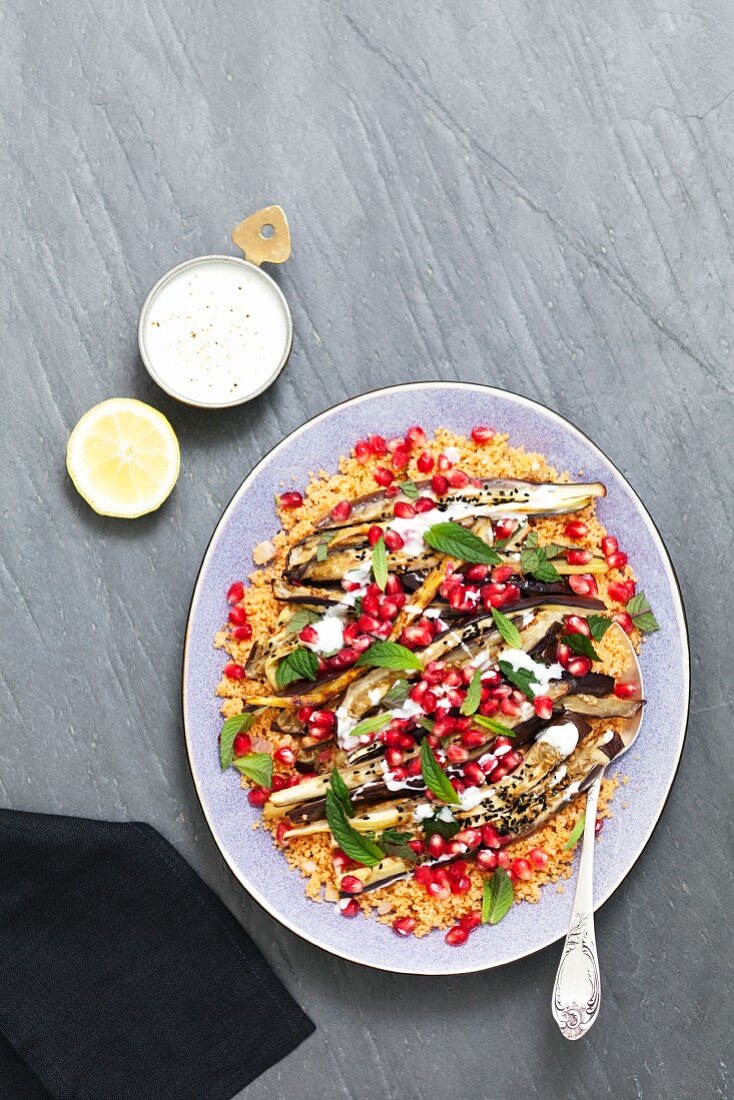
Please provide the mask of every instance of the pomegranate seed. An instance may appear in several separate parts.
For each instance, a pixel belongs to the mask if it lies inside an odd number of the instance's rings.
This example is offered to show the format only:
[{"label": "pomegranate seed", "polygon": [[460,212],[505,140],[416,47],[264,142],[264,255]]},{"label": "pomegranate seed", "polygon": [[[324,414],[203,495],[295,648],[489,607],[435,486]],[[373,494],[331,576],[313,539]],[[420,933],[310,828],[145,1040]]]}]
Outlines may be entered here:
[{"label": "pomegranate seed", "polygon": [[638,685],[633,682],[616,682],[614,689],[614,693],[618,698],[625,699],[631,698],[638,692]]},{"label": "pomegranate seed", "polygon": [[394,481],[394,474],[385,467],[377,467],[373,474],[373,477],[377,484],[383,487],[389,486]]},{"label": "pomegranate seed", "polygon": [[597,817],[595,821],[595,826],[594,830],[595,836],[598,836],[601,832],[603,828],[604,822],[602,818]]},{"label": "pomegranate seed", "polygon": [[620,569],[625,567],[628,562],[628,556],[625,552],[619,551],[606,557],[606,563],[610,569]]},{"label": "pomegranate seed", "polygon": [[410,448],[422,446],[426,443],[426,438],[424,430],[419,426],[413,426],[407,430],[405,437],[405,441]]},{"label": "pomegranate seed", "polygon": [[314,710],[310,716],[309,721],[309,725],[314,728],[319,728],[331,730],[335,727],[336,719],[334,712],[323,710]]},{"label": "pomegranate seed", "polygon": [[399,518],[411,518],[415,517],[416,513],[414,506],[408,502],[404,501],[397,501],[393,507],[394,515]]},{"label": "pomegranate seed", "polygon": [[308,706],[304,706],[297,709],[296,713],[297,719],[300,723],[304,724],[308,722],[313,712],[313,708]]},{"label": "pomegranate seed", "polygon": [[590,637],[591,633],[587,620],[577,615],[570,615],[566,617],[564,625],[564,632],[570,634],[581,634]]},{"label": "pomegranate seed", "polygon": [[339,887],[341,892],[353,895],[361,893],[364,888],[364,884],[358,877],[351,875],[346,875],[340,880]]},{"label": "pomegranate seed", "polygon": [[634,623],[630,614],[626,612],[615,612],[612,617],[614,622],[618,624],[624,631],[628,635],[632,633],[634,629]]},{"label": "pomegranate seed", "polygon": [[426,893],[437,900],[444,900],[451,896],[451,890],[449,885],[444,885],[436,881],[431,881],[426,887]]},{"label": "pomegranate seed", "polygon": [[238,604],[244,597],[245,591],[243,583],[240,581],[236,581],[229,587],[227,594],[227,600],[229,604]]},{"label": "pomegranate seed", "polygon": [[391,529],[386,529],[384,533],[384,537],[386,548],[392,552],[397,551],[403,548],[405,544],[403,538],[398,532]]},{"label": "pomegranate seed", "polygon": [[427,842],[427,847],[429,854],[432,858],[436,859],[443,855],[446,847],[446,842],[443,837],[436,833],[432,833]]},{"label": "pomegranate seed", "polygon": [[330,512],[331,518],[335,521],[340,522],[348,519],[351,513],[352,509],[351,503],[347,500],[342,500],[333,507]]},{"label": "pomegranate seed", "polygon": [[480,850],[476,856],[477,865],[484,870],[489,871],[494,870],[497,865],[497,855],[495,851],[487,848]]},{"label": "pomegranate seed", "polygon": [[408,917],[401,917],[403,918],[398,918],[392,923],[393,931],[399,936],[404,938],[410,936],[416,928],[417,923],[415,919]]},{"label": "pomegranate seed", "polygon": [[368,531],[368,540],[371,546],[374,546],[383,536],[383,529],[377,525],[372,525]]},{"label": "pomegranate seed", "polygon": [[424,845],[422,841],[417,838],[413,838],[407,842],[409,847],[417,854],[422,854],[424,851]]},{"label": "pomegranate seed", "polygon": [[468,939],[469,933],[466,928],[461,925],[457,925],[448,930],[444,938],[447,944],[453,947],[463,945]]},{"label": "pomegranate seed", "polygon": [[474,848],[479,845],[481,838],[481,830],[474,828],[466,828],[457,833],[454,839],[460,843],[465,845],[469,848]]},{"label": "pomegranate seed", "polygon": [[399,642],[407,648],[412,649],[423,648],[427,646],[431,643],[433,635],[431,626],[428,620],[421,619],[417,623],[408,625],[402,632],[400,636]]},{"label": "pomegranate seed", "polygon": [[511,857],[507,851],[499,851],[497,854],[497,865],[505,869],[509,868],[511,861]]},{"label": "pomegranate seed", "polygon": [[573,520],[566,523],[564,531],[566,537],[574,541],[582,541],[588,534],[588,525],[582,521],[578,520]]},{"label": "pomegranate seed", "polygon": [[481,925],[481,915],[479,912],[473,911],[462,916],[459,921],[460,926],[464,928],[469,934]]},{"label": "pomegranate seed", "polygon": [[543,849],[537,848],[533,848],[528,853],[528,860],[533,867],[537,869],[544,869],[547,865],[549,861],[549,857]]},{"label": "pomegranate seed", "polygon": [[245,670],[242,665],[233,662],[226,665],[223,670],[224,676],[230,679],[239,681],[245,679]]},{"label": "pomegranate seed", "polygon": [[467,762],[469,754],[467,750],[458,744],[450,744],[447,749],[446,754],[448,762],[452,764],[461,764]]},{"label": "pomegranate seed", "polygon": [[568,576],[569,584],[573,592],[578,595],[593,597],[597,595],[598,590],[595,578],[590,574],[578,574]]},{"label": "pomegranate seed", "polygon": [[312,625],[308,624],[299,632],[298,636],[299,640],[308,645],[317,643],[319,637],[318,633]]},{"label": "pomegranate seed", "polygon": [[462,774],[466,780],[468,785],[478,787],[483,785],[485,781],[484,774],[479,764],[475,762],[469,762],[464,766]]},{"label": "pomegranate seed", "polygon": [[368,439],[369,448],[372,454],[379,456],[387,453],[387,445],[384,437],[377,435],[371,435]]},{"label": "pomegranate seed", "polygon": [[292,748],[288,746],[281,746],[273,753],[273,759],[284,766],[291,767],[296,763],[296,755]]},{"label": "pomegranate seed", "polygon": [[566,552],[566,559],[569,564],[574,565],[586,565],[593,559],[593,555],[591,551],[583,549],[571,549]]},{"label": "pomegranate seed", "polygon": [[293,510],[302,507],[303,503],[303,498],[301,493],[294,491],[290,491],[281,494],[278,501],[280,509]]},{"label": "pomegranate seed", "polygon": [[360,907],[355,898],[348,898],[339,903],[339,909],[342,916],[348,919],[352,919],[357,916],[360,911]]},{"label": "pomegranate seed", "polygon": [[431,472],[434,466],[434,459],[432,455],[429,451],[424,451],[418,456],[416,464],[418,469],[421,473],[427,473]]},{"label": "pomegranate seed", "polygon": [[446,494],[449,488],[449,483],[447,478],[441,474],[434,474],[431,480],[431,486],[434,493],[438,496],[442,496]]},{"label": "pomegranate seed", "polygon": [[268,800],[270,791],[268,789],[260,787],[252,787],[248,793],[248,801],[252,806],[259,807],[264,805]]},{"label": "pomegranate seed", "polygon": [[456,879],[464,876],[467,872],[468,866],[465,860],[459,859],[450,864],[446,869],[450,879]]},{"label": "pomegranate seed", "polygon": [[499,711],[500,704],[499,700],[495,698],[490,698],[483,701],[480,705],[479,712],[485,717],[491,717]]},{"label": "pomegranate seed", "polygon": [[241,626],[246,624],[247,620],[247,614],[245,608],[240,605],[235,605],[230,610],[228,617],[230,623],[234,626]]},{"label": "pomegranate seed", "polygon": [[436,506],[434,501],[428,497],[419,497],[414,503],[415,512],[422,514],[433,510]]},{"label": "pomegranate seed", "polygon": [[585,656],[578,656],[568,661],[567,669],[569,673],[576,678],[580,678],[585,676],[591,671],[591,660]]},{"label": "pomegranate seed", "polygon": [[399,448],[392,454],[392,462],[394,467],[399,470],[404,469],[408,464],[410,457],[408,452]]},{"label": "pomegranate seed", "polygon": [[471,437],[474,443],[481,445],[490,441],[494,437],[495,433],[493,429],[485,426],[475,426],[471,432]]},{"label": "pomegranate seed", "polygon": [[238,757],[249,754],[251,750],[251,738],[245,733],[240,732],[234,737],[232,745],[233,755]]},{"label": "pomegranate seed", "polygon": [[330,668],[341,669],[351,667],[359,659],[359,653],[354,649],[350,647],[344,647],[339,652],[329,659]]},{"label": "pomegranate seed", "polygon": [[500,847],[501,843],[500,835],[496,828],[490,824],[485,824],[482,828],[482,843],[488,848],[496,849]]},{"label": "pomegranate seed", "polygon": [[396,484],[388,485],[384,490],[384,494],[386,498],[393,498],[398,496],[401,493],[400,486]]},{"label": "pomegranate seed", "polygon": [[367,441],[359,440],[355,445],[354,452],[355,450],[355,457],[360,464],[365,464],[369,459],[371,455],[371,449]]},{"label": "pomegranate seed", "polygon": [[448,480],[451,487],[456,488],[462,488],[469,484],[470,479],[468,474],[461,470],[457,469],[451,469],[448,475]]},{"label": "pomegranate seed", "polygon": [[406,446],[405,439],[398,437],[393,437],[387,441],[387,449],[391,454],[400,449],[405,450]]},{"label": "pomegranate seed", "polygon": [[498,521],[494,526],[494,533],[497,540],[502,541],[510,537],[514,531],[516,526],[516,521],[510,518],[506,518]]},{"label": "pomegranate seed", "polygon": [[471,878],[467,875],[463,875],[462,877],[452,878],[450,886],[451,893],[455,895],[462,895],[468,892],[471,888]]},{"label": "pomegranate seed", "polygon": [[470,749],[479,747],[484,744],[487,739],[486,733],[482,730],[476,727],[470,729],[463,733],[462,738],[462,743],[465,747]]},{"label": "pomegranate seed", "polygon": [[492,582],[496,584],[505,584],[513,574],[513,567],[509,565],[500,565],[502,566],[497,566],[492,570],[491,577]]},{"label": "pomegranate seed", "polygon": [[616,553],[619,548],[618,540],[612,536],[604,536],[601,541],[601,548],[603,556],[606,558],[610,555]]},{"label": "pomegranate seed", "polygon": [[523,760],[523,755],[516,750],[511,750],[502,757],[502,766],[506,773],[509,773],[519,767]]},{"label": "pomegranate seed", "polygon": [[390,747],[385,750],[385,758],[387,763],[390,768],[394,768],[402,764],[404,760],[404,753],[398,748]]},{"label": "pomegranate seed", "polygon": [[553,711],[553,700],[548,696],[536,696],[534,700],[534,709],[537,716],[543,720],[547,720],[551,718]]},{"label": "pomegranate seed", "polygon": [[233,627],[230,633],[231,639],[238,642],[247,641],[252,638],[253,630],[251,624],[245,623],[241,625]]},{"label": "pomegranate seed", "polygon": [[510,697],[506,697],[501,700],[500,708],[503,714],[509,717],[515,717],[521,715],[522,705],[523,704]]},{"label": "pomegranate seed", "polygon": [[413,876],[415,880],[422,885],[426,885],[433,880],[433,869],[427,864],[421,864],[415,868]]},{"label": "pomegranate seed", "polygon": [[284,790],[287,785],[287,778],[280,774],[274,774],[272,778],[272,784],[271,789],[274,791]]},{"label": "pomegranate seed", "polygon": [[449,458],[444,453],[440,453],[437,458],[437,469],[441,472],[445,472],[451,469],[453,464]]},{"label": "pomegranate seed", "polygon": [[611,599],[625,605],[634,594],[635,588],[635,582],[630,580],[624,580],[622,581],[614,581],[609,583],[607,591]]},{"label": "pomegranate seed", "polygon": [[281,846],[287,846],[289,842],[285,835],[292,827],[291,823],[286,819],[278,823],[275,836],[276,838],[276,843]]},{"label": "pomegranate seed", "polygon": [[530,863],[527,859],[521,857],[512,860],[511,869],[514,876],[521,881],[530,881],[533,877],[533,869]]}]

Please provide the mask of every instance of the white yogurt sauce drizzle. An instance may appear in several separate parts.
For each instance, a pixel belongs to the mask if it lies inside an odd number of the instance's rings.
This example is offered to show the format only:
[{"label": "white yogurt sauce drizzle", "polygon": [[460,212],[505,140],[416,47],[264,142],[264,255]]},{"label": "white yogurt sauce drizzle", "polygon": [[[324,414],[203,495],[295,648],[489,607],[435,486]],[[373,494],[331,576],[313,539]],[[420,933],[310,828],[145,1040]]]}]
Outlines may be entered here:
[{"label": "white yogurt sauce drizzle", "polygon": [[536,743],[546,743],[557,752],[562,759],[566,759],[576,748],[579,736],[577,728],[572,722],[564,722],[547,727],[536,739]]}]

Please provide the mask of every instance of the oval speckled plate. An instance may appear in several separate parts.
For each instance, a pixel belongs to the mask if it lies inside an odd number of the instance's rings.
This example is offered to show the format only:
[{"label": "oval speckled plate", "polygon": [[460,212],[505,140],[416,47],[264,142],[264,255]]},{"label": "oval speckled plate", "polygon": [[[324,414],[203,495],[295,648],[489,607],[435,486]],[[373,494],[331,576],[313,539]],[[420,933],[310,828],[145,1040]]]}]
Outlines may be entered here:
[{"label": "oval speckled plate", "polygon": [[642,656],[647,702],[643,725],[636,743],[618,766],[631,779],[624,795],[628,806],[608,821],[596,853],[595,902],[598,908],[622,882],[642,852],[660,816],[676,772],[684,740],[689,704],[689,657],[686,625],[678,584],[663,542],[641,501],[617,469],[585,435],[560,416],[521,396],[475,384],[428,382],[385,388],[344,402],[310,420],[272,449],[245,479],[220,519],[204,558],[194,590],[186,634],[183,664],[183,705],[187,747],[194,780],[209,827],[232,872],[266,910],[301,937],[345,959],[390,971],[438,975],[471,972],[504,964],[537,951],[566,934],[573,889],[560,894],[550,885],[537,905],[520,904],[497,926],[478,929],[460,949],[448,947],[441,932],[419,939],[397,937],[389,927],[371,919],[343,920],[329,903],[316,904],[304,897],[302,877],[290,871],[265,830],[250,829],[260,812],[249,806],[234,769],[222,774],[218,761],[219,704],[213,693],[222,668],[222,653],[213,648],[213,636],[226,618],[225,591],[232,580],[251,571],[251,549],[278,529],[272,501],[281,489],[284,471],[336,470],[338,458],[368,433],[398,436],[413,422],[431,431],[442,425],[467,435],[473,425],[484,422],[510,435],[510,444],[543,453],[558,470],[583,471],[585,480],[605,482],[609,495],[598,504],[600,518],[609,530],[624,534],[624,544],[662,629],[646,642]]}]

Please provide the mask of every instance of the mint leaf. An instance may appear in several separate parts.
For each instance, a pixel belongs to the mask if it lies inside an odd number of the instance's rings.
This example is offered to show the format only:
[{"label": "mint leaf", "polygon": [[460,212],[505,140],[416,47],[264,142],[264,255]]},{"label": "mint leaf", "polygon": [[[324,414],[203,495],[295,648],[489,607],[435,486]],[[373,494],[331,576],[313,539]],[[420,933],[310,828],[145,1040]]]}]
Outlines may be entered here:
[{"label": "mint leaf", "polygon": [[425,715],[423,715],[418,718],[418,724],[423,728],[429,733],[433,732],[435,725],[435,720],[430,718]]},{"label": "mint leaf", "polygon": [[251,727],[254,721],[254,714],[249,712],[233,716],[226,720],[221,728],[219,747],[221,770],[225,770],[232,764],[233,754],[233,743],[235,736],[241,732],[247,732]]},{"label": "mint leaf", "polygon": [[560,641],[565,644],[575,653],[587,657],[592,661],[598,661],[601,659],[587,636],[579,633],[568,634],[562,635]]},{"label": "mint leaf", "polygon": [[396,670],[414,671],[421,671],[423,667],[422,663],[413,651],[395,642],[381,641],[375,643],[361,655],[355,665],[363,667],[377,667]]},{"label": "mint leaf", "polygon": [[386,727],[392,720],[391,714],[379,714],[366,719],[356,725],[351,731],[350,736],[355,737],[365,734],[376,732]]},{"label": "mint leaf", "polygon": [[326,791],[326,814],[329,828],[337,844],[347,856],[368,867],[373,867],[380,863],[384,857],[385,853],[372,839],[357,832],[350,824],[344,806],[331,786]]},{"label": "mint leaf", "polygon": [[590,628],[593,639],[598,642],[602,639],[607,630],[612,624],[611,620],[602,615],[592,614],[587,617],[587,621]]},{"label": "mint leaf", "polygon": [[436,833],[446,839],[450,839],[460,831],[461,826],[459,822],[455,820],[445,820],[436,814],[421,821],[421,827],[426,837],[430,837],[432,834]]},{"label": "mint leaf", "polygon": [[353,816],[354,812],[350,791],[337,769],[335,768],[331,772],[330,785],[331,789],[348,817]]},{"label": "mint leaf", "polygon": [[279,662],[275,676],[278,688],[282,688],[295,681],[305,679],[315,681],[318,671],[318,658],[315,653],[303,647],[298,647]]},{"label": "mint leaf", "polygon": [[385,849],[388,855],[410,862],[415,862],[418,858],[416,853],[409,847],[408,842],[413,839],[412,834],[407,832],[400,832],[391,828],[385,830],[380,837],[380,843]]},{"label": "mint leaf", "polygon": [[408,479],[401,483],[400,486],[401,492],[410,499],[414,500],[418,498],[419,492],[417,487],[412,479]]},{"label": "mint leaf", "polygon": [[514,892],[512,883],[504,868],[497,868],[489,879],[484,879],[481,915],[482,923],[497,924],[506,916],[514,901]]},{"label": "mint leaf", "polygon": [[629,600],[626,606],[626,610],[631,616],[636,627],[641,631],[645,633],[652,633],[658,631],[660,628],[644,592],[639,592]]},{"label": "mint leaf", "polygon": [[515,669],[508,661],[500,660],[498,666],[505,677],[521,691],[525,694],[528,699],[532,701],[535,697],[536,692],[531,685],[535,685],[535,689],[540,686],[531,671],[523,668]]},{"label": "mint leaf", "polygon": [[478,708],[481,701],[481,671],[477,668],[474,672],[465,697],[460,708],[461,715],[473,715]]},{"label": "mint leaf", "polygon": [[515,734],[514,730],[506,726],[502,723],[493,719],[476,713],[473,717],[474,724],[487,729],[498,735],[513,738]]},{"label": "mint leaf", "polygon": [[381,701],[381,705],[388,708],[401,707],[408,697],[410,686],[407,680],[400,678],[395,681],[392,686],[384,696]]},{"label": "mint leaf", "polygon": [[523,573],[533,575],[539,580],[546,583],[552,583],[560,580],[560,575],[555,567],[550,562],[544,549],[536,544],[529,545],[530,535],[525,543],[525,548],[521,552],[520,566]]},{"label": "mint leaf", "polygon": [[328,553],[328,544],[334,537],[337,533],[336,531],[330,531],[322,534],[317,545],[316,552],[316,560],[320,562],[326,560]]},{"label": "mint leaf", "polygon": [[288,622],[285,629],[288,634],[295,633],[299,633],[305,626],[318,621],[322,618],[321,614],[306,608],[301,608],[294,613]]},{"label": "mint leaf", "polygon": [[494,623],[503,639],[511,648],[518,649],[522,649],[522,640],[519,632],[512,622],[496,608],[492,606],[492,616]]},{"label": "mint leaf", "polygon": [[584,831],[585,825],[585,811],[577,821],[572,830],[567,841],[564,846],[564,851],[568,851],[573,849]]},{"label": "mint leaf", "polygon": [[232,763],[234,767],[257,785],[264,788],[268,788],[272,785],[273,767],[272,757],[268,754],[258,752],[235,758]]},{"label": "mint leaf", "polygon": [[426,787],[438,798],[447,803],[456,804],[460,802],[459,796],[443,770],[439,764],[426,738],[421,742],[421,770]]},{"label": "mint leaf", "polygon": [[375,582],[382,591],[385,590],[388,574],[387,553],[384,538],[380,537],[374,545],[373,550],[371,568]]},{"label": "mint leaf", "polygon": [[424,541],[435,550],[472,564],[499,564],[502,560],[500,556],[480,538],[471,531],[452,521],[432,525],[424,534]]}]

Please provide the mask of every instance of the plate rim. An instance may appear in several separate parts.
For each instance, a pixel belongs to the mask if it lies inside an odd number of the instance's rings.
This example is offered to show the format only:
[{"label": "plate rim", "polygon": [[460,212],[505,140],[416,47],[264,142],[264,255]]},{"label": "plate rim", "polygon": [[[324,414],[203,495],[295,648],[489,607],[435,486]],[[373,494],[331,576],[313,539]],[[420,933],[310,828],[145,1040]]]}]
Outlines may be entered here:
[{"label": "plate rim", "polygon": [[389,966],[359,958],[321,941],[276,911],[236,866],[219,837],[204,800],[195,768],[188,722],[187,692],[188,678],[187,667],[193,614],[201,591],[202,576],[231,512],[265,461],[305,430],[344,406],[356,405],[369,398],[407,389],[463,389],[501,397],[541,411],[581,438],[609,463],[624,483],[648,525],[670,579],[684,656],[684,708],[678,733],[675,764],[662,802],[653,822],[624,874],[594,905],[594,913],[598,912],[623,884],[639,860],[658,826],[669,801],[671,792],[678,775],[690,718],[691,694],[691,656],[688,623],[680,582],[671,557],[660,532],[647,507],[626,476],[590,436],[566,417],[541,402],[510,390],[482,383],[445,380],[426,380],[397,383],[363,392],[335,403],[301,423],[261,456],[244,478],[221,513],[208,542],[197,571],[187,614],[182,651],[181,710],[187,760],[199,804],[208,828],[220,854],[236,880],[267,913],[294,934],[331,955],[357,965],[388,973],[430,977],[441,977],[486,972],[529,957],[562,939],[564,934],[554,935],[528,950],[522,950],[500,962],[425,971],[417,968]]}]

